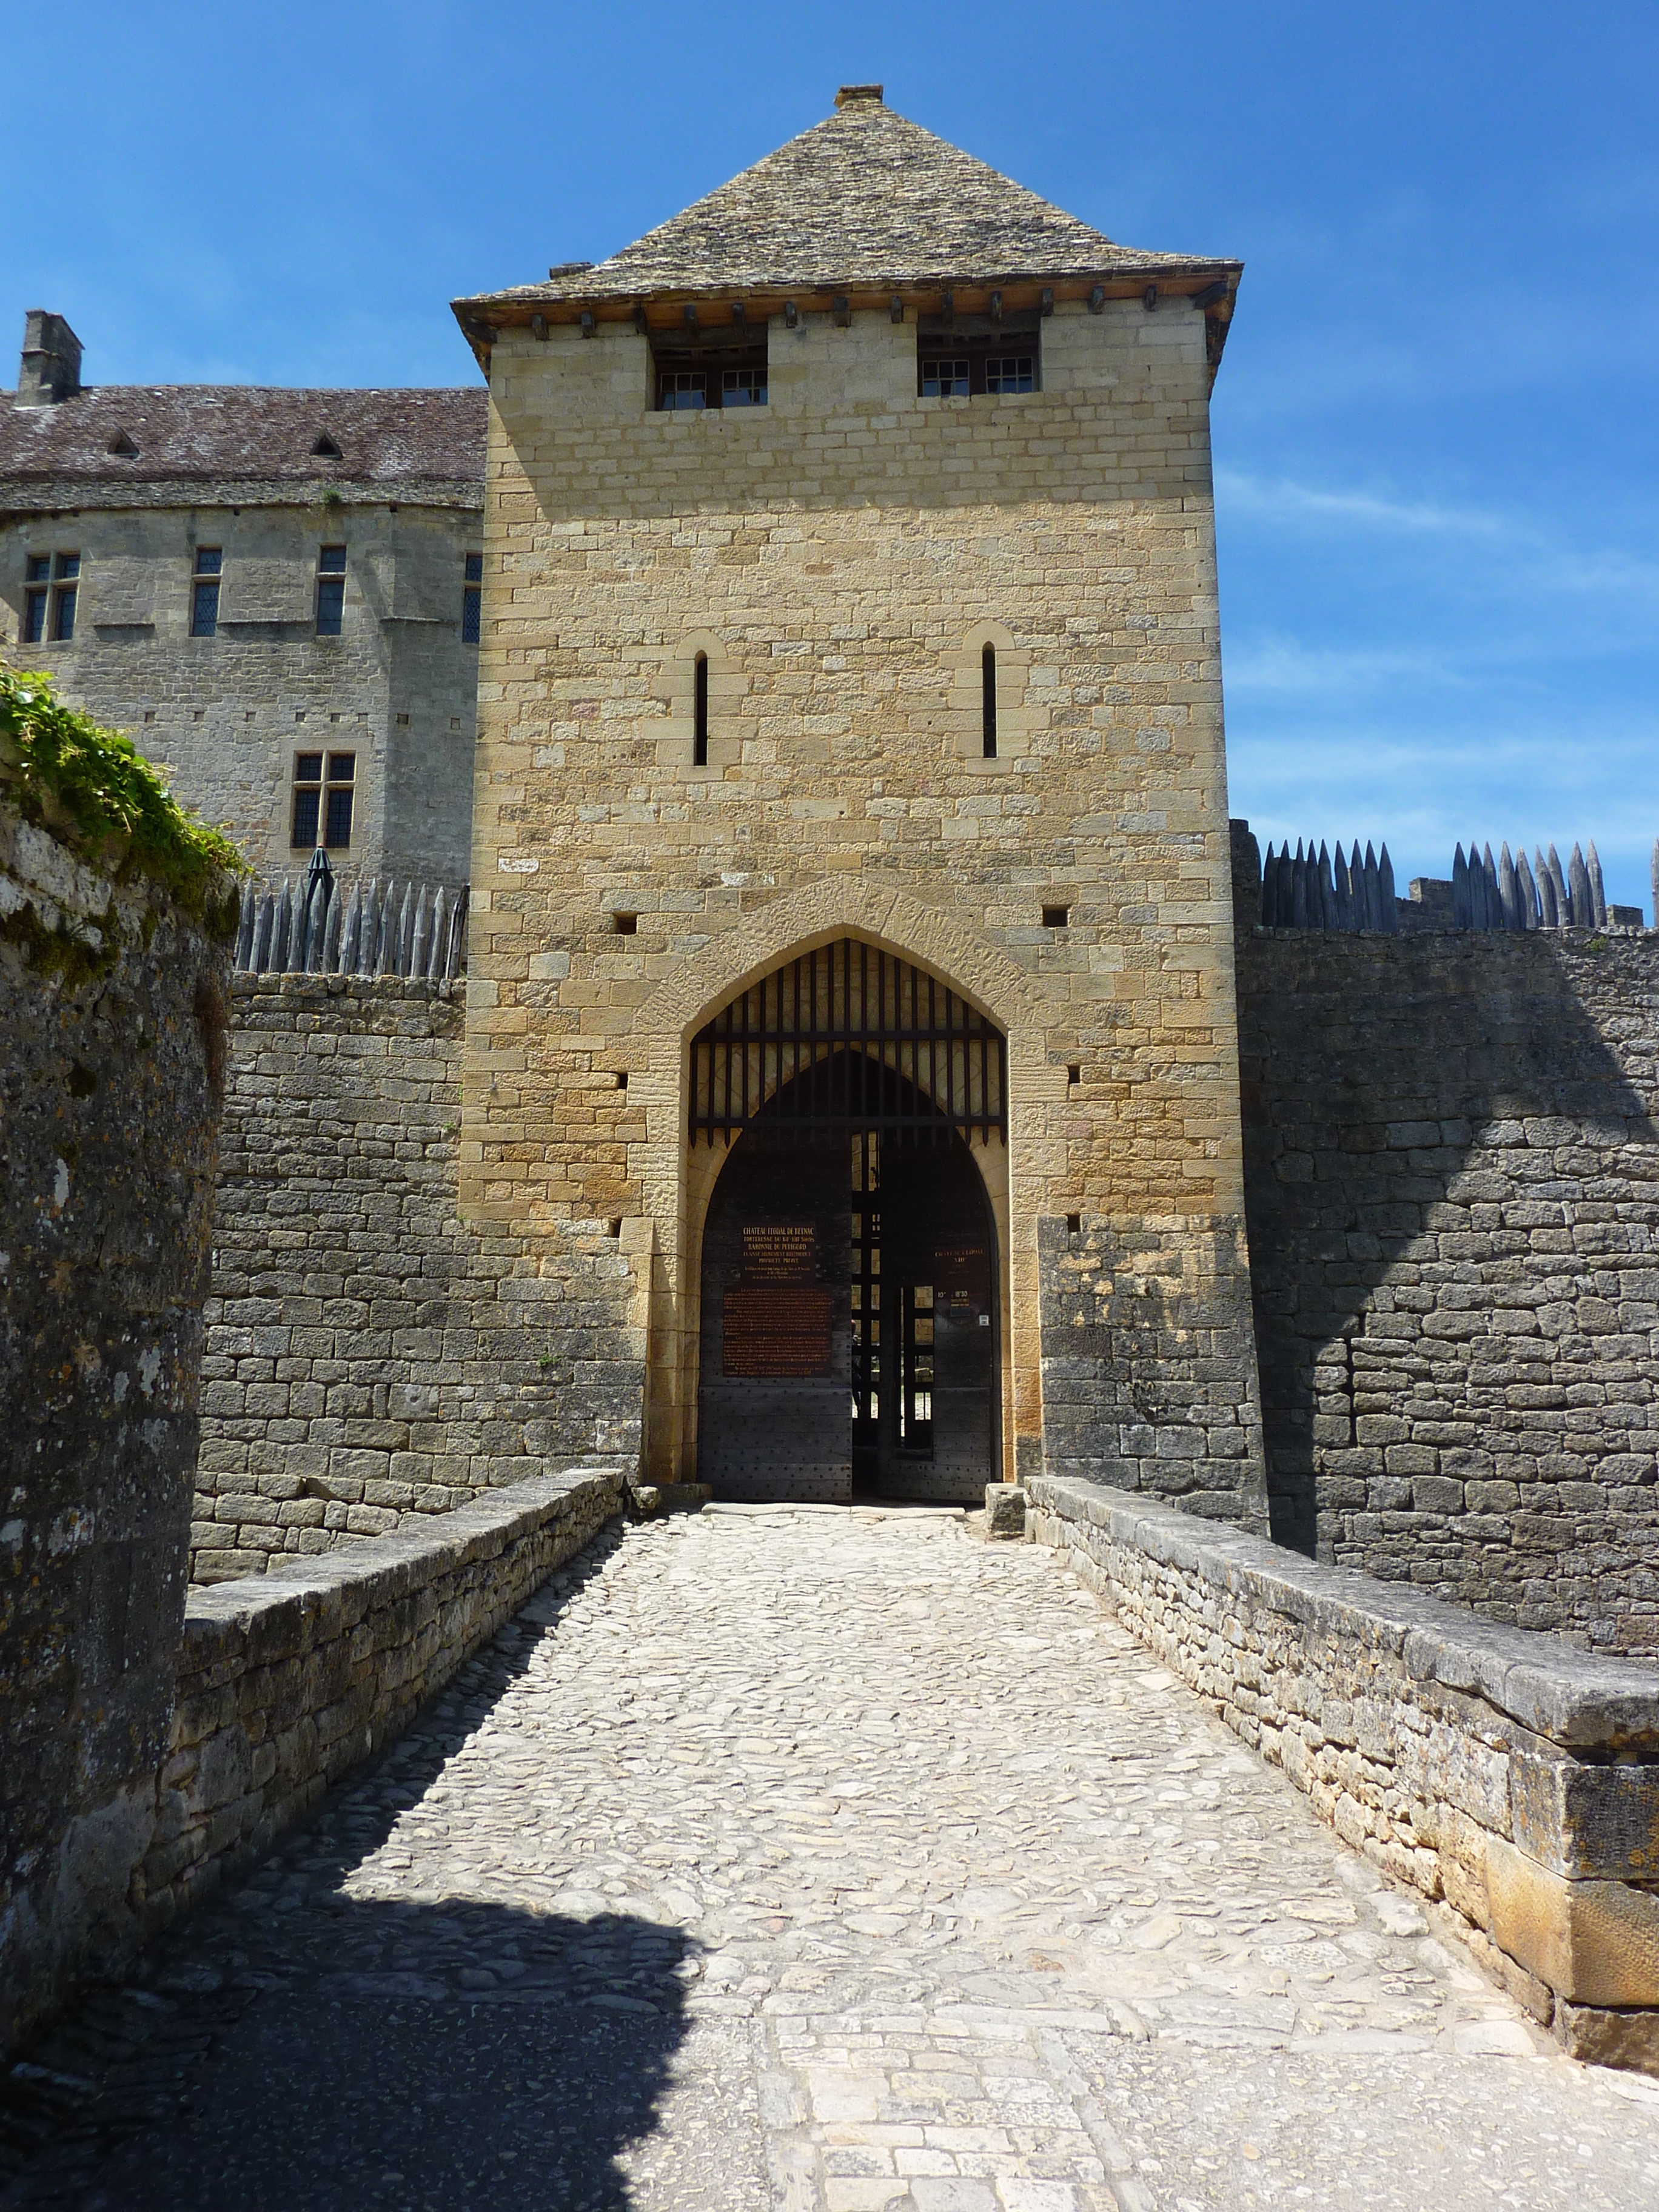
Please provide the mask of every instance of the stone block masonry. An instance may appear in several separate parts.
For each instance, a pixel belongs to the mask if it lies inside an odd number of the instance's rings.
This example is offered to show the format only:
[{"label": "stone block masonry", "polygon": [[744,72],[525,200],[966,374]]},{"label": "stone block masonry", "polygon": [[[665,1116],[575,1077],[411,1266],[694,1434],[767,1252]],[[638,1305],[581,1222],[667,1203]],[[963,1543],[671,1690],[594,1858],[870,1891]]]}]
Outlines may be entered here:
[{"label": "stone block masonry", "polygon": [[401,1532],[324,1559],[282,1560],[267,1576],[191,1594],[179,1668],[178,1700],[159,1786],[154,1834],[133,1884],[134,1940],[164,1925],[315,1808],[329,1787],[399,1734],[413,1715],[545,1580],[621,1510],[624,1481],[617,1468],[576,1468],[509,1486],[436,1519],[414,1520]]},{"label": "stone block masonry", "polygon": [[1597,1648],[1652,1656],[1659,1644],[1659,936],[1590,933],[1358,935],[1243,929],[1237,959],[1248,1223],[1274,1534],[1321,1559],[1418,1586],[1495,1620],[1564,1632]]},{"label": "stone block masonry", "polygon": [[[476,715],[477,652],[463,635],[466,568],[480,547],[485,395],[481,390],[332,392],[233,386],[79,386],[43,404],[0,403],[0,637],[55,676],[62,696],[137,736],[149,758],[168,763],[174,790],[208,821],[223,824],[264,877],[303,865],[313,840],[295,820],[295,769],[305,754],[331,755],[330,782],[351,793],[350,824],[321,823],[337,866],[460,882],[466,878]],[[75,564],[76,600],[67,637],[55,621],[29,643],[26,579],[35,562]],[[325,576],[337,580],[342,602],[332,623],[322,619]]]},{"label": "stone block masonry", "polygon": [[240,975],[234,979],[222,1165],[204,1371],[203,1431],[191,1547],[193,1579],[215,1582],[258,1571],[272,1559],[390,1533],[409,1515],[444,1514],[495,1486],[518,1483],[574,1458],[637,1461],[642,1386],[642,1333],[629,1266],[607,1223],[564,1223],[515,1233],[494,1225],[477,1232],[455,1218],[463,985],[385,977]]},{"label": "stone block masonry", "polygon": [[125,1902],[128,1875],[149,1829],[155,1765],[166,1742],[182,1611],[229,956],[159,892],[113,884],[45,833],[0,809],[0,2048],[70,1979]]},{"label": "stone block masonry", "polygon": [[[695,1258],[708,1189],[694,1178],[686,1144],[686,1036],[767,967],[846,933],[922,964],[971,997],[1007,1036],[1011,1143],[994,1198],[1010,1293],[1000,1431],[1005,1471],[1115,1459],[1126,1430],[1167,1431],[1139,1452],[1184,1493],[1253,1514],[1263,1489],[1245,1279],[1203,316],[1060,300],[1042,329],[1042,389],[930,402],[918,395],[915,312],[773,315],[766,408],[703,415],[653,411],[648,340],[629,324],[498,333],[493,352],[462,1194],[469,1217],[520,1227],[568,1213],[621,1217],[649,1252],[654,1285],[647,1462],[654,1480],[696,1467]],[[1105,1353],[1067,1335],[1074,1285],[1048,1248],[1072,1218],[1179,1281],[1156,1373],[1097,1389]],[[998,741],[988,757],[983,733],[984,647],[994,651]],[[708,696],[707,758],[694,744],[694,668],[703,655]]]},{"label": "stone block masonry", "polygon": [[1349,1844],[1429,1899],[1443,1902],[1509,1989],[1576,2057],[1659,2073],[1659,1671],[1581,1652],[1550,1636],[1485,1624],[1429,1596],[1308,1561],[1262,1540],[1102,1486],[1042,1480],[1030,1485],[1029,1525],[1036,1540],[1057,1547],[1133,1633],[1217,1710],[1231,1729],[1289,1776]]}]

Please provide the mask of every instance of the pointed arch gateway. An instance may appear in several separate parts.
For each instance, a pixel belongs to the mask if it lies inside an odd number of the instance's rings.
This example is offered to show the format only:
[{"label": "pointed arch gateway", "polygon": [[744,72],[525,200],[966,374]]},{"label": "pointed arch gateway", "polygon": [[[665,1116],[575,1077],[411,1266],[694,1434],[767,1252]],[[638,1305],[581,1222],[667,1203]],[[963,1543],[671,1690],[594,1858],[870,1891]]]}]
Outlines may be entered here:
[{"label": "pointed arch gateway", "polygon": [[881,946],[847,936],[799,955],[734,995],[690,1041],[687,1143],[723,1152],[705,1217],[701,1267],[697,1472],[721,1497],[840,1500],[860,1492],[937,1498],[975,1498],[998,1468],[999,1241],[981,1156],[1004,1149],[1006,1125],[1006,1043],[997,1024],[936,976]]}]

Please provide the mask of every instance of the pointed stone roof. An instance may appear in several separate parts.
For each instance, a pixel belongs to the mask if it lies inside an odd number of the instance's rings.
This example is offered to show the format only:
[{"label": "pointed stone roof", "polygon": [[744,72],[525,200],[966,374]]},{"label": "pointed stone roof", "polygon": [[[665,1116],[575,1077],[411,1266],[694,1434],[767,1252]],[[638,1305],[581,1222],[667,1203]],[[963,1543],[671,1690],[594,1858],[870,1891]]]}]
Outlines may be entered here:
[{"label": "pointed stone roof", "polygon": [[1237,263],[1127,248],[884,105],[878,87],[844,88],[835,113],[599,264],[566,264],[541,283],[456,303],[458,313],[508,306],[615,301],[659,295],[768,293],[1047,279],[1157,278],[1174,270],[1214,276],[1237,275]]}]

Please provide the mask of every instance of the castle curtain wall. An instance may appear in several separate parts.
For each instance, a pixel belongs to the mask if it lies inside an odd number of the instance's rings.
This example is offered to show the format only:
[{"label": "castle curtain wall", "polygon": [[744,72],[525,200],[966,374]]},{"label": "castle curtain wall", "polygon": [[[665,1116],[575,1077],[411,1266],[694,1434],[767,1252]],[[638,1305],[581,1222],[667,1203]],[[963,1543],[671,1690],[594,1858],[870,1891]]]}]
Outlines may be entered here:
[{"label": "castle curtain wall", "polygon": [[1352,935],[1244,928],[1238,951],[1247,1196],[1275,1538],[1326,1560],[1413,1586],[1500,1622],[1567,1632],[1600,1648],[1648,1657],[1659,1651],[1655,1386],[1659,1378],[1659,939],[1589,933]]}]

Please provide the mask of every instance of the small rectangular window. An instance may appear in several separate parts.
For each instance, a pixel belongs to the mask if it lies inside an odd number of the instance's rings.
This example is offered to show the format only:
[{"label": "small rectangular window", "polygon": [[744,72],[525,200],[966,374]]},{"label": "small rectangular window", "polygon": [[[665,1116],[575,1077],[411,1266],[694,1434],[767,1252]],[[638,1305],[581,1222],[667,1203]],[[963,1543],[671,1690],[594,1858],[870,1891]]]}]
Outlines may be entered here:
[{"label": "small rectangular window", "polygon": [[317,845],[320,811],[323,758],[321,753],[306,753],[295,757],[291,846],[296,848],[312,849]]},{"label": "small rectangular window", "polygon": [[967,314],[951,319],[926,318],[918,325],[918,393],[924,398],[1031,393],[1040,390],[1040,320],[1034,317],[1016,317],[994,322],[988,315]]},{"label": "small rectangular window", "polygon": [[482,584],[483,570],[483,557],[481,552],[472,552],[465,555],[465,581]]},{"label": "small rectangular window", "polygon": [[342,635],[346,556],[344,545],[325,545],[319,550],[316,599],[316,635],[336,636]]},{"label": "small rectangular window", "polygon": [[21,641],[26,644],[71,641],[75,633],[81,557],[77,551],[27,555],[25,563],[25,590]]},{"label": "small rectangular window", "polygon": [[191,599],[191,635],[200,637],[216,636],[218,619],[222,558],[222,548],[199,548],[197,552]]},{"label": "small rectangular window", "polygon": [[477,645],[481,641],[483,559],[482,553],[467,553],[465,557],[461,638],[464,644]]},{"label": "small rectangular window", "polygon": [[765,334],[741,323],[730,325],[663,333],[652,340],[657,406],[662,411],[713,411],[765,406],[768,401],[768,355]]},{"label": "small rectangular window", "polygon": [[921,364],[921,397],[969,396],[969,364],[967,357],[956,358],[923,358]]}]

